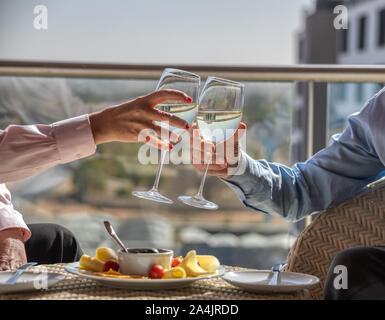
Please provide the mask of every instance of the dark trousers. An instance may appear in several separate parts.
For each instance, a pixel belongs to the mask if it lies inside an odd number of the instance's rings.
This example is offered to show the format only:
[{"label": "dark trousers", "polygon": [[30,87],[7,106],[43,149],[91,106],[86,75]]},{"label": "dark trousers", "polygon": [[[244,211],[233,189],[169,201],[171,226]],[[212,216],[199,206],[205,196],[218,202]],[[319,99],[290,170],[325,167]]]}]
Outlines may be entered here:
[{"label": "dark trousers", "polygon": [[77,240],[70,230],[56,224],[43,223],[41,224],[29,224],[28,226],[32,234],[30,239],[25,244],[26,253],[28,262],[37,262],[40,264],[47,264],[78,261],[83,253]]},{"label": "dark trousers", "polygon": [[[324,299],[331,300],[352,300],[385,299],[385,247],[379,246],[363,247],[355,247],[344,250],[336,254],[333,258],[330,264],[324,288]],[[339,273],[337,266],[345,266],[347,273],[347,289],[335,289],[335,280]]]}]

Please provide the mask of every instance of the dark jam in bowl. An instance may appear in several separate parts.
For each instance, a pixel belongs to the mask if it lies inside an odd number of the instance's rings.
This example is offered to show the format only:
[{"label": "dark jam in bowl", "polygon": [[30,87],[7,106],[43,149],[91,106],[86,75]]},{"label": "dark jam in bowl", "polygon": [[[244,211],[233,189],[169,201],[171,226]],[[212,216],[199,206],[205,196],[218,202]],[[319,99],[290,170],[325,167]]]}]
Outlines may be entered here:
[{"label": "dark jam in bowl", "polygon": [[149,248],[134,248],[130,249],[127,249],[129,253],[164,253],[169,251],[163,249]]}]

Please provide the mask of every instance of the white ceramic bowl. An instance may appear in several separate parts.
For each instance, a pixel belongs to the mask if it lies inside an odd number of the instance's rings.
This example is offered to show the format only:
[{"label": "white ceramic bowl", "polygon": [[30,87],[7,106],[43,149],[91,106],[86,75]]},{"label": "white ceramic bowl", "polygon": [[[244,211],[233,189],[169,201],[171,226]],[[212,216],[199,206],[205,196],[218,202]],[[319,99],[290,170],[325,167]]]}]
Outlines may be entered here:
[{"label": "white ceramic bowl", "polygon": [[138,250],[134,248],[129,248],[127,253],[119,249],[118,253],[120,272],[121,274],[135,275],[148,276],[150,270],[155,264],[161,265],[165,269],[171,268],[171,264],[173,256],[173,251],[168,249],[158,249],[159,253],[134,253],[129,250]]}]

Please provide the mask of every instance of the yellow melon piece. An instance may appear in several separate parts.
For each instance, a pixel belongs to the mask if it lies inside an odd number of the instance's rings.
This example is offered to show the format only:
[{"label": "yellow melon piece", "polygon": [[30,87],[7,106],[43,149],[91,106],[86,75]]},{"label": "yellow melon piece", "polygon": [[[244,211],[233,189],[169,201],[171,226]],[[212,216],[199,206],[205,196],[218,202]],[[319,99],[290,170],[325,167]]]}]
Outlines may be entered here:
[{"label": "yellow melon piece", "polygon": [[208,274],[211,273],[207,271],[199,266],[198,263],[197,259],[196,252],[195,250],[190,250],[186,255],[179,267],[182,267],[186,272],[187,276],[188,276],[194,277]]},{"label": "yellow melon piece", "polygon": [[80,268],[95,272],[101,272],[103,271],[104,263],[101,261],[95,258],[91,257],[87,255],[84,255],[80,258],[79,265]]},{"label": "yellow melon piece", "polygon": [[165,279],[185,278],[187,277],[186,272],[182,267],[178,266],[173,268],[172,268],[165,271],[165,273],[162,278]]},{"label": "yellow melon piece", "polygon": [[214,273],[219,268],[220,264],[219,260],[214,256],[210,255],[197,255],[196,258],[200,266],[200,267],[209,272]]},{"label": "yellow melon piece", "polygon": [[95,258],[103,262],[105,262],[109,260],[113,260],[118,261],[118,257],[116,252],[113,249],[109,248],[105,248],[101,247],[103,248],[97,248]]}]

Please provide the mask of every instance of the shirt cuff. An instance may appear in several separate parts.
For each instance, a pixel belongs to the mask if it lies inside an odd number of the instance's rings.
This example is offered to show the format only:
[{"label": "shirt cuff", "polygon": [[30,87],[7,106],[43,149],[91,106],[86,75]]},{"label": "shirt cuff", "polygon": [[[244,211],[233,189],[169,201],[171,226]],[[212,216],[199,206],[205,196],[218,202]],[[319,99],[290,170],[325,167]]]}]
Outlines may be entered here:
[{"label": "shirt cuff", "polygon": [[242,175],[245,173],[247,164],[247,159],[248,155],[243,151],[241,151],[241,158],[240,156],[239,164],[234,174],[229,178],[225,179],[220,179],[235,192],[239,199],[243,202],[246,200],[245,195],[241,187],[242,183]]},{"label": "shirt cuff", "polygon": [[0,222],[0,231],[13,228],[19,228],[23,230],[23,242],[26,242],[31,236],[31,232],[26,224],[23,219],[22,215],[17,211],[13,209],[9,210],[1,210],[0,213],[1,217]]},{"label": "shirt cuff", "polygon": [[66,163],[95,154],[96,147],[91,128],[88,114],[56,122],[52,124],[60,157],[61,163]]}]

